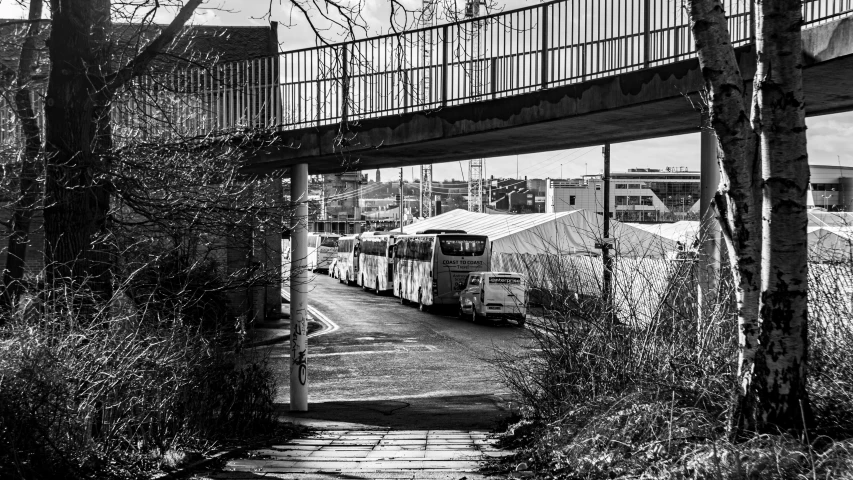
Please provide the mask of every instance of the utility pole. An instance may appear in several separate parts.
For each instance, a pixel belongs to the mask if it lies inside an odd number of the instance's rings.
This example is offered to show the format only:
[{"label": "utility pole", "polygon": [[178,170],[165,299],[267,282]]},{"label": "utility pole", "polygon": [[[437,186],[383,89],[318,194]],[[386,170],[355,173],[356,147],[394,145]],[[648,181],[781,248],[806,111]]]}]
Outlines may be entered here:
[{"label": "utility pole", "polygon": [[399,181],[400,199],[398,207],[399,213],[399,224],[400,232],[403,233],[403,211],[404,199],[403,176],[403,167],[400,168]]},{"label": "utility pole", "polygon": [[612,311],[612,259],[610,255],[610,248],[612,241],[610,232],[610,145],[608,142],[603,148],[604,166],[603,183],[604,181],[603,192],[604,197],[603,204],[604,208],[603,231],[603,240],[601,244],[603,264],[603,298],[607,317],[611,319]]}]

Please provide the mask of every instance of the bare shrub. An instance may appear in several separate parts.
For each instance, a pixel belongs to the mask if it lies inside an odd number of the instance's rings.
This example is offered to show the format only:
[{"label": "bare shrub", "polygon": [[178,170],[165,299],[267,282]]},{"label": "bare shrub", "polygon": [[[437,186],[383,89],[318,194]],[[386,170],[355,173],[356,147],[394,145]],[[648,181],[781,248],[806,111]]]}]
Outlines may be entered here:
[{"label": "bare shrub", "polygon": [[522,354],[497,353],[497,370],[523,406],[522,413],[538,427],[521,440],[511,427],[505,442],[525,446],[518,457],[556,478],[814,478],[845,478],[853,475],[849,439],[853,430],[853,327],[850,323],[853,261],[848,257],[814,251],[810,267],[810,393],[816,421],[809,440],[777,435],[755,437],[740,445],[725,442],[735,377],[737,350],[734,286],[725,266],[712,302],[699,314],[696,277],[699,260],[690,250],[665,255],[646,255],[640,250],[617,256],[610,299],[603,295],[601,258],[557,248],[544,255],[508,255],[497,263],[528,274],[533,299],[542,303],[529,323],[532,342]]},{"label": "bare shrub", "polygon": [[48,301],[18,310],[0,331],[0,478],[95,478],[142,475],[145,471],[157,468],[168,452],[179,450],[205,450],[218,441],[267,431],[275,425],[273,410],[275,383],[264,359],[233,355],[233,333],[221,331],[203,333],[199,328],[175,321],[148,322],[143,315],[114,315],[115,308],[103,306],[95,317],[82,321],[66,316],[75,309],[58,301]]},{"label": "bare shrub", "polygon": [[531,320],[532,348],[521,359],[505,353],[498,355],[498,370],[506,382],[521,398],[533,417],[544,419],[558,418],[581,402],[596,400],[639,389],[652,391],[678,390],[680,395],[714,407],[715,412],[722,413],[731,387],[735,354],[735,325],[731,302],[732,284],[727,276],[723,276],[716,296],[722,300],[701,319],[698,314],[695,275],[696,263],[694,254],[674,251],[665,256],[667,245],[638,245],[634,248],[624,245],[615,263],[610,300],[602,294],[602,270],[600,258],[586,254],[582,256],[568,254],[565,248],[534,256],[518,256],[512,268],[527,273],[532,298],[542,302],[541,315]]}]

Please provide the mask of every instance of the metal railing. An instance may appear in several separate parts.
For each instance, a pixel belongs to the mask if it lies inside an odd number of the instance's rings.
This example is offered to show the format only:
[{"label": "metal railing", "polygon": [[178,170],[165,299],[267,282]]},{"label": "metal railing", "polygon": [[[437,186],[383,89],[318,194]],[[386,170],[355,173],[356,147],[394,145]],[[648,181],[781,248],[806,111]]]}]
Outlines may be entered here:
[{"label": "metal railing", "polygon": [[[285,114],[275,126],[284,129],[300,128],[429,110],[483,100],[510,96],[651,67],[696,56],[688,16],[681,2],[666,0],[559,0],[517,10],[470,19],[456,23],[370,38],[336,45],[304,49],[281,54],[281,95]],[[750,43],[754,37],[753,2],[746,0],[724,0],[733,46]],[[812,26],[852,13],[852,0],[807,0],[803,7],[805,26]]]},{"label": "metal railing", "polygon": [[[670,0],[558,0],[516,10],[469,19],[459,22],[331,45],[285,52],[277,56],[221,64],[210,68],[187,69],[141,78],[119,95],[113,107],[117,142],[203,136],[215,132],[262,128],[291,129],[320,126],[409,113],[515,95],[661,65],[695,56],[688,15],[681,2]],[[733,46],[748,44],[754,37],[753,3],[748,0],[724,0]],[[803,6],[805,26],[811,26],[853,13],[853,0],[806,0]],[[1,114],[0,139],[9,138],[11,115]]]}]

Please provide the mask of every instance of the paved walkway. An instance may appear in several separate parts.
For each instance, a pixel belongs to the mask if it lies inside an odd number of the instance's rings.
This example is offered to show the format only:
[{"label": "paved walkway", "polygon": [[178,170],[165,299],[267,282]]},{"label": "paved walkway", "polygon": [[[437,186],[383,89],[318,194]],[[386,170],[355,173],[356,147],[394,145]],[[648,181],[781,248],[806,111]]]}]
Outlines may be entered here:
[{"label": "paved walkway", "polygon": [[485,479],[484,475],[475,473],[482,461],[489,457],[507,455],[511,452],[497,450],[485,432],[454,430],[407,430],[374,429],[370,430],[330,430],[320,431],[309,437],[253,451],[243,458],[228,461],[223,471],[198,475],[197,479],[233,480],[259,478],[298,479],[442,479],[465,480]]}]

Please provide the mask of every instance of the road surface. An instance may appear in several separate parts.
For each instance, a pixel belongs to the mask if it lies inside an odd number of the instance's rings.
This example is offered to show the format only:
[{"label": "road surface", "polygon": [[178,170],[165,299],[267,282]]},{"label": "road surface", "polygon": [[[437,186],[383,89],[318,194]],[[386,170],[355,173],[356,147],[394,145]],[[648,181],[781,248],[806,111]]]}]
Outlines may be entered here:
[{"label": "road surface", "polygon": [[516,350],[526,343],[528,331],[513,324],[479,324],[457,318],[452,312],[439,313],[421,312],[413,305],[401,305],[398,298],[388,295],[378,296],[359,287],[347,286],[325,275],[317,275],[312,281],[308,304],[339,327],[335,331],[309,339],[308,360],[309,413],[289,413],[289,350],[287,344],[265,347],[279,380],[278,402],[284,419],[301,421],[330,428],[388,427],[402,429],[442,428],[488,430],[509,413],[511,406],[509,392],[500,382],[490,362],[497,350]]}]

